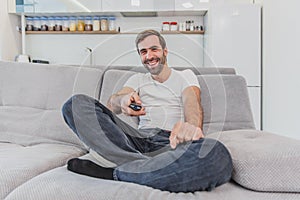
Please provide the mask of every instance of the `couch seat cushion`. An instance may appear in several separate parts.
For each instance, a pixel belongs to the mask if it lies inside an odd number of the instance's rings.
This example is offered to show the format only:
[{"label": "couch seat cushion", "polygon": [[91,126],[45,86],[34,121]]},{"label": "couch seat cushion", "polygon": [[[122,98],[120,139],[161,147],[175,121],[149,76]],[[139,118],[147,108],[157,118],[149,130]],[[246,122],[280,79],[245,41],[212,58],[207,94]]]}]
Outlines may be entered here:
[{"label": "couch seat cushion", "polygon": [[230,182],[218,187],[209,193],[205,191],[192,193],[171,193],[166,191],[162,191],[145,186],[132,183],[106,180],[88,177],[70,172],[64,167],[57,168],[42,174],[32,179],[19,187],[7,196],[6,200],[33,199],[54,200],[98,200],[102,199],[109,200],[133,200],[137,199],[158,200],[200,200],[204,199],[215,200],[263,200],[295,200],[300,198],[300,194],[290,193],[264,193],[251,191],[241,187],[234,182]]},{"label": "couch seat cushion", "polygon": [[215,133],[208,136],[219,140],[229,149],[232,157],[234,169],[232,178],[241,185],[247,188],[258,191],[281,192],[300,192],[300,141],[298,140],[261,131],[249,130],[237,130],[233,131],[228,131]]},{"label": "couch seat cushion", "polygon": [[82,155],[84,153],[83,150],[72,146],[55,144],[41,144],[27,147],[16,144],[8,143],[0,143],[0,199],[4,199],[11,191],[20,185],[39,174],[54,168],[60,166],[64,165],[68,159]]}]

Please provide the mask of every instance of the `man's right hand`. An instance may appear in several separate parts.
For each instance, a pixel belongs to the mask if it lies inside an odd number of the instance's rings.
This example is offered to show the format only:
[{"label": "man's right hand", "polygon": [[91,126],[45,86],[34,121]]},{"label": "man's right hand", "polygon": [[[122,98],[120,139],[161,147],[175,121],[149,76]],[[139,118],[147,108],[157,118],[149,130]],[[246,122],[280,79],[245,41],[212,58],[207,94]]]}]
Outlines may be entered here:
[{"label": "man's right hand", "polygon": [[132,103],[134,103],[138,105],[142,105],[142,104],[141,100],[139,96],[136,92],[133,92],[129,94],[123,96],[121,100],[121,108],[123,114],[131,116],[137,116],[144,115],[146,114],[145,109],[143,106],[142,109],[138,111],[135,111],[128,106]]}]

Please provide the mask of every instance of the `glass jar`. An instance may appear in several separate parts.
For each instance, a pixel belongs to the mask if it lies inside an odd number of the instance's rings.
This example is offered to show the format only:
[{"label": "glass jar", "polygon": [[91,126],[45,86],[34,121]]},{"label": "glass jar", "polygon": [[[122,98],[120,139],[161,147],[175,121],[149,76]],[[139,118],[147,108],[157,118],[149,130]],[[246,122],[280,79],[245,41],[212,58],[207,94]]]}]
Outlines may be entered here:
[{"label": "glass jar", "polygon": [[69,18],[67,17],[62,17],[62,31],[69,31]]},{"label": "glass jar", "polygon": [[71,16],[70,18],[69,16],[69,31],[76,31],[76,17]]},{"label": "glass jar", "polygon": [[55,17],[55,26],[54,30],[57,31],[62,31],[62,18],[60,17]]},{"label": "glass jar", "polygon": [[194,21],[192,20],[190,24],[190,31],[194,31],[195,29],[194,25]]},{"label": "glass jar", "polygon": [[40,21],[40,17],[33,17],[33,31],[40,31],[41,22]]},{"label": "glass jar", "polygon": [[78,31],[84,31],[85,27],[84,17],[80,16],[79,18],[78,16],[78,24],[77,25]]},{"label": "glass jar", "polygon": [[186,31],[190,31],[190,27],[191,21],[186,21]]},{"label": "glass jar", "polygon": [[177,31],[178,29],[178,27],[177,22],[171,22],[170,25],[170,30],[173,31]]},{"label": "glass jar", "polygon": [[109,31],[115,31],[116,29],[116,25],[115,24],[116,18],[114,17],[109,17],[108,20],[108,25],[109,29],[108,27]]},{"label": "glass jar", "polygon": [[100,23],[101,31],[108,31],[108,22],[107,17],[100,17]]},{"label": "glass jar", "polygon": [[179,31],[186,31],[186,24],[187,23],[183,22],[179,24]]},{"label": "glass jar", "polygon": [[48,17],[48,31],[54,31],[55,29],[55,21],[54,17]]},{"label": "glass jar", "polygon": [[100,17],[98,16],[94,16],[93,19],[93,31],[100,31]]},{"label": "glass jar", "polygon": [[31,17],[26,17],[26,31],[33,31],[33,18]]},{"label": "glass jar", "polygon": [[46,17],[41,17],[40,20],[41,23],[40,26],[41,24],[40,29],[42,31],[48,31],[48,18]]},{"label": "glass jar", "polygon": [[85,29],[83,30],[88,31],[92,31],[93,30],[92,17],[88,16],[86,17],[85,18]]},{"label": "glass jar", "polygon": [[162,31],[169,31],[170,29],[170,23],[168,22],[163,22],[162,25]]}]

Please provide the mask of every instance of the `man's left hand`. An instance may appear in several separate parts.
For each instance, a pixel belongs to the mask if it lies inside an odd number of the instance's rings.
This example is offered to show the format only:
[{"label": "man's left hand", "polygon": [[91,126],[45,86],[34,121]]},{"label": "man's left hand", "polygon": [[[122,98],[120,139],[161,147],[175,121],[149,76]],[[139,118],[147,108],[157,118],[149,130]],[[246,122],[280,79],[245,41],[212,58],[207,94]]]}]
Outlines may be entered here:
[{"label": "man's left hand", "polygon": [[187,122],[182,122],[180,121],[175,124],[172,130],[169,138],[170,142],[171,148],[175,149],[178,144],[181,143],[189,141],[198,140],[204,137],[203,133],[201,129],[201,128],[195,126]]}]

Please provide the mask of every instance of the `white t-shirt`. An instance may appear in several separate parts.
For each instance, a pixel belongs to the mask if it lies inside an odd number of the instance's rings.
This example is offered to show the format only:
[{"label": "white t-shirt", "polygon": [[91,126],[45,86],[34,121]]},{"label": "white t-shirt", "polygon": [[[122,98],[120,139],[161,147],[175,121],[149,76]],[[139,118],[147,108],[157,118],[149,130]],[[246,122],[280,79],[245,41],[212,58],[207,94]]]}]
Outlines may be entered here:
[{"label": "white t-shirt", "polygon": [[150,128],[159,128],[168,130],[172,130],[173,126],[179,121],[184,121],[184,117],[182,97],[182,93],[184,89],[190,86],[195,86],[199,87],[199,84],[196,75],[190,70],[179,71],[172,69],[170,77],[166,81],[162,83],[156,81],[152,78],[150,73],[142,74],[144,73],[139,73],[134,75],[128,79],[124,86],[132,88],[138,93],[140,97],[142,102],[142,106],[145,107],[146,115],[140,116],[139,129]]}]

